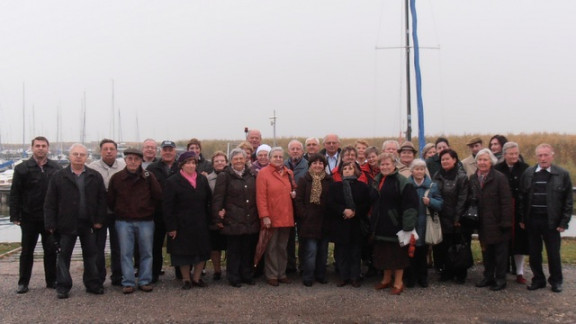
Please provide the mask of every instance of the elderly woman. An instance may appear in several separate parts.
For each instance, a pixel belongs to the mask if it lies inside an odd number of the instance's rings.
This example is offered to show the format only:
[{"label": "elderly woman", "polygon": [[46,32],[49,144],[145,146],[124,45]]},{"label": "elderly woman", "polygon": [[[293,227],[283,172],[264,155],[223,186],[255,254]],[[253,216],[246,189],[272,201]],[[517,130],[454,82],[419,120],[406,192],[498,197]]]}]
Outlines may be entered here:
[{"label": "elderly woman", "polygon": [[511,236],[513,221],[512,197],[506,176],[492,168],[497,163],[497,159],[489,149],[482,149],[476,154],[477,171],[470,178],[470,197],[477,202],[479,221],[479,237],[483,252],[484,271],[482,280],[475,285],[479,287],[488,287],[494,291],[503,290],[506,286],[506,275],[509,241]]},{"label": "elderly woman", "polygon": [[398,173],[402,175],[407,178],[411,175],[410,167],[412,162],[416,157],[417,151],[413,143],[406,141],[400,147],[397,151],[399,158],[399,162],[397,163]]},{"label": "elderly woman", "polygon": [[507,177],[514,203],[514,222],[513,235],[510,246],[510,252],[513,256],[516,275],[516,282],[520,284],[525,284],[526,280],[524,277],[524,263],[525,255],[529,255],[528,244],[528,239],[526,230],[520,227],[520,217],[519,213],[520,209],[519,199],[520,191],[520,178],[523,173],[529,166],[521,160],[519,146],[516,142],[507,142],[503,147],[503,153],[504,161],[494,166],[494,169],[502,173]]},{"label": "elderly woman", "polygon": [[448,260],[448,249],[453,244],[463,240],[470,244],[471,236],[473,229],[465,225],[463,227],[460,222],[460,216],[464,214],[468,201],[469,182],[465,172],[459,165],[458,153],[451,149],[445,149],[439,153],[441,168],[435,175],[433,179],[437,184],[443,200],[443,204],[440,214],[440,218],[443,237],[443,241],[439,244],[433,247],[435,264],[441,272],[441,281],[446,281],[454,279],[458,284],[464,284],[467,276],[467,269],[456,269]]},{"label": "elderly woman", "polygon": [[350,284],[355,288],[360,287],[362,235],[361,223],[367,220],[367,215],[370,205],[370,191],[369,186],[357,179],[361,173],[355,161],[349,161],[341,164],[341,167],[339,171],[342,181],[335,182],[330,186],[328,200],[328,206],[330,215],[329,236],[330,240],[335,243],[334,255],[340,278],[337,286],[340,287]]},{"label": "elderly woman", "polygon": [[295,195],[294,189],[295,185],[293,181],[294,177],[292,171],[285,167],[283,160],[284,150],[279,147],[275,147],[270,150],[269,156],[270,164],[261,169],[257,177],[256,188],[256,193],[258,213],[262,223],[262,227],[268,229],[272,229],[273,233],[266,250],[265,255],[265,275],[267,279],[267,283],[272,286],[277,286],[281,283],[290,283],[291,281],[286,277],[287,255],[286,249],[290,232],[290,228],[294,226],[293,209],[293,199]]},{"label": "elderly woman", "polygon": [[270,164],[269,155],[271,148],[270,146],[266,144],[262,144],[257,148],[256,153],[256,159],[257,160],[252,163],[250,168],[252,172],[256,175],[258,175],[259,171]]},{"label": "elderly woman", "polygon": [[[210,256],[211,251],[209,230],[208,226],[210,218],[212,194],[206,177],[196,171],[198,159],[194,152],[189,151],[181,154],[178,160],[178,164],[180,171],[167,179],[163,194],[163,209],[168,239],[167,249],[171,256],[172,266],[180,266],[183,282],[183,289],[189,289],[193,286],[204,287],[205,285],[201,278],[202,271],[206,261]],[[190,276],[191,265],[194,269],[192,280]]]},{"label": "elderly woman", "polygon": [[366,149],[365,153],[367,161],[364,165],[361,166],[361,170],[366,177],[369,185],[371,184],[375,177],[379,172],[378,154],[379,154],[378,150],[375,146],[371,146]]},{"label": "elderly woman", "polygon": [[226,275],[230,285],[234,287],[241,287],[241,283],[254,284],[252,268],[254,242],[256,241],[260,226],[256,204],[256,182],[255,177],[246,165],[247,156],[244,150],[237,148],[230,152],[230,167],[219,173],[215,186],[212,209],[212,215],[214,222],[226,238],[227,242]]},{"label": "elderly woman", "polygon": [[413,287],[417,281],[421,287],[428,287],[428,269],[427,256],[429,248],[425,243],[427,216],[431,211],[440,211],[442,207],[443,201],[437,186],[430,178],[427,174],[426,162],[421,159],[415,159],[410,165],[411,176],[408,178],[415,188],[418,194],[419,202],[416,230],[419,237],[417,241],[413,258],[410,259],[410,265],[407,269],[405,277],[405,282],[408,287]]},{"label": "elderly woman", "polygon": [[[373,261],[376,268],[384,271],[383,279],[374,288],[378,290],[392,287],[391,294],[396,295],[401,294],[404,288],[403,281],[403,273],[405,268],[409,266],[408,245],[401,247],[397,235],[398,231],[411,232],[416,226],[418,206],[418,195],[412,183],[405,177],[399,174],[395,166],[395,158],[393,154],[387,153],[382,153],[379,158],[380,172],[372,185],[378,196],[372,206],[371,223],[375,240]],[[392,277],[394,272],[394,282]]]},{"label": "elderly woman", "polygon": [[325,172],[325,168],[327,163],[325,157],[319,154],[313,154],[309,156],[308,165],[308,171],[298,182],[294,206],[298,225],[298,236],[300,244],[299,247],[303,250],[301,262],[303,271],[302,276],[303,284],[308,287],[312,286],[315,281],[322,283],[326,283],[326,265],[328,253],[327,220],[327,199],[329,187],[332,182],[332,177]]},{"label": "elderly woman", "polygon": [[[211,248],[212,246],[211,259],[214,269],[213,280],[221,280],[221,251],[226,250],[226,237],[222,235],[214,223],[210,227]],[[212,172],[206,176],[213,194],[218,174],[220,174],[226,168],[228,161],[226,154],[220,150],[213,153],[211,160],[212,164],[213,172]]]},{"label": "elderly woman", "polygon": [[187,144],[187,150],[195,153],[198,158],[197,171],[205,176],[206,176],[213,171],[213,167],[211,162],[207,160],[203,157],[201,152],[202,148],[201,143],[198,139],[192,138]]},{"label": "elderly woman", "polygon": [[434,143],[428,143],[423,147],[422,152],[422,158],[425,160],[434,156],[435,154],[436,156],[436,148]]}]

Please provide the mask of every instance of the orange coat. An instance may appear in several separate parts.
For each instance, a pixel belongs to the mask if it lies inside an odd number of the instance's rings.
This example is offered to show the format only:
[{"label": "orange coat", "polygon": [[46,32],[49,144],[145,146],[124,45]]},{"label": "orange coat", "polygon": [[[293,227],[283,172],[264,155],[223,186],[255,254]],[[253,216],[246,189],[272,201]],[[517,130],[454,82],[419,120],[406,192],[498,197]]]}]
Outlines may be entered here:
[{"label": "orange coat", "polygon": [[293,205],[291,196],[291,192],[295,186],[291,181],[294,179],[293,172],[284,166],[282,177],[273,165],[268,165],[260,170],[257,176],[256,183],[256,196],[258,212],[260,219],[269,217],[271,221],[271,227],[294,227]]}]

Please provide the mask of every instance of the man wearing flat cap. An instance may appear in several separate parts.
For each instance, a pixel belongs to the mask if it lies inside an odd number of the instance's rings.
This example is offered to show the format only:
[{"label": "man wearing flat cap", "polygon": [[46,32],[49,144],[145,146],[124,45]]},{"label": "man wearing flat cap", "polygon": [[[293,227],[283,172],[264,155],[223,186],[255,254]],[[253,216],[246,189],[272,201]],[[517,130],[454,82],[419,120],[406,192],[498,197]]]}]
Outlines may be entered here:
[{"label": "man wearing flat cap", "polygon": [[133,256],[134,252],[134,245],[138,243],[139,255],[139,267],[138,288],[145,292],[153,291],[152,282],[152,251],[154,232],[154,212],[157,205],[161,200],[162,193],[160,185],[152,173],[142,169],[143,154],[139,149],[129,148],[124,151],[126,167],[121,171],[113,175],[110,181],[107,194],[108,207],[113,210],[116,217],[115,224],[120,243],[123,293],[128,294],[134,292],[136,285]]},{"label": "man wearing flat cap", "polygon": [[471,155],[461,161],[464,169],[469,179],[474,173],[476,173],[477,167],[475,159],[476,154],[483,148],[483,144],[482,139],[478,137],[474,137],[468,141],[467,145],[471,153]]}]

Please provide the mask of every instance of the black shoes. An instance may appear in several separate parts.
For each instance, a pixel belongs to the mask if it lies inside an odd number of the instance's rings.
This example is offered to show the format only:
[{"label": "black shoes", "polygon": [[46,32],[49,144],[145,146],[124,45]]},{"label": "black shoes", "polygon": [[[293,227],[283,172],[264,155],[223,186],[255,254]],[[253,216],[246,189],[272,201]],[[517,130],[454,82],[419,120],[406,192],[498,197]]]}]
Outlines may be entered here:
[{"label": "black shoes", "polygon": [[496,285],[496,283],[493,279],[489,279],[485,278],[483,279],[475,285],[476,287],[481,288],[485,287],[492,286]]},{"label": "black shoes", "polygon": [[493,291],[498,291],[502,290],[506,288],[506,282],[502,283],[496,283],[490,287],[490,290]]},{"label": "black shoes", "polygon": [[52,283],[47,283],[46,286],[46,288],[51,289],[55,289],[56,287],[56,282],[50,282]]},{"label": "black shoes", "polygon": [[20,285],[19,285],[17,290],[17,294],[23,294],[28,292],[29,290],[28,285],[22,284]]},{"label": "black shoes", "polygon": [[57,292],[57,298],[60,299],[67,299],[69,297],[69,293],[67,292]]},{"label": "black shoes", "polygon": [[311,281],[303,281],[303,285],[307,287],[311,287],[313,284],[313,282]]},{"label": "black shoes", "polygon": [[241,283],[237,282],[230,282],[230,286],[237,288],[240,288],[241,287]]},{"label": "black shoes", "polygon": [[190,290],[192,287],[192,285],[190,281],[184,281],[184,283],[182,287],[183,290]]},{"label": "black shoes", "polygon": [[221,274],[222,276],[221,272],[214,272],[213,276],[213,280],[216,281],[220,280],[221,278]]},{"label": "black shoes", "polygon": [[101,287],[97,288],[88,288],[87,287],[86,292],[93,294],[100,295],[104,294],[104,289]]},{"label": "black shoes", "polygon": [[545,283],[542,283],[532,282],[531,285],[527,286],[527,289],[531,291],[547,287]]},{"label": "black shoes", "polygon": [[551,288],[552,291],[556,293],[558,293],[562,292],[562,284],[553,284]]}]

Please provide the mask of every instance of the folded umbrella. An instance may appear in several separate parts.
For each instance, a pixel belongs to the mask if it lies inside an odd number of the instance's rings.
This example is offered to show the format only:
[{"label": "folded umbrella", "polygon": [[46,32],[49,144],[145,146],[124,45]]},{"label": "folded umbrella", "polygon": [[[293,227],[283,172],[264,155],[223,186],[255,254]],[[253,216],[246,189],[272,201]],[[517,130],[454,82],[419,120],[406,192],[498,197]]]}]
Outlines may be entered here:
[{"label": "folded umbrella", "polygon": [[267,248],[269,242],[275,230],[274,228],[267,228],[263,226],[262,226],[260,230],[259,237],[254,257],[254,266],[255,268],[258,264],[263,255]]}]

